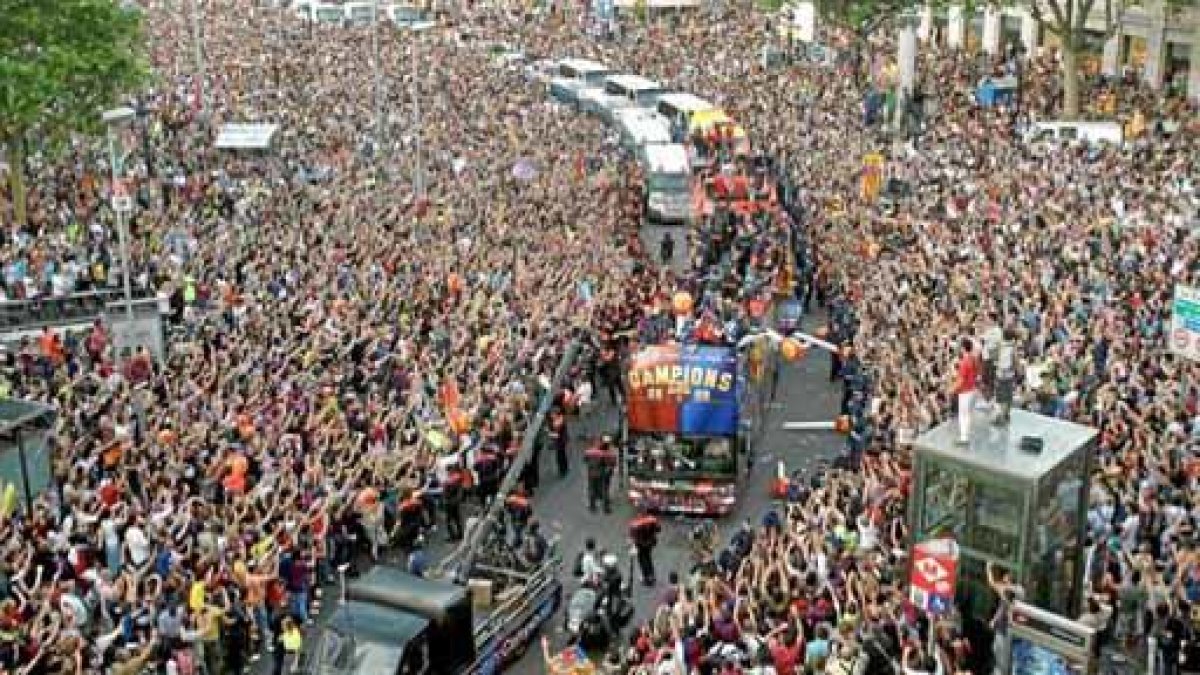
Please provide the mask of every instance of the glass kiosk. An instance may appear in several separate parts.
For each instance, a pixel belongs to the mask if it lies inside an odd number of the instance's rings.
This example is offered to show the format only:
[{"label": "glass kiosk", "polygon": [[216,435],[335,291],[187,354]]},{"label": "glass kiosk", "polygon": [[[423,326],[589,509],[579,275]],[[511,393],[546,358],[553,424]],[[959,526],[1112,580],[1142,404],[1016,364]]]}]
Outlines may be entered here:
[{"label": "glass kiosk", "polygon": [[[970,444],[957,445],[957,420],[953,418],[915,439],[914,489],[909,516],[913,542],[949,536],[958,543],[960,554],[956,597],[965,618],[987,623],[995,611],[995,598],[988,586],[987,563],[1010,572],[1014,581],[1024,588],[1024,600],[1034,606],[1069,617],[1077,617],[1083,588],[1083,555],[1090,468],[1097,435],[1096,429],[1015,409],[1007,426],[993,426],[990,415],[973,412]],[[1022,439],[1040,439],[1041,450],[1024,450]]]}]

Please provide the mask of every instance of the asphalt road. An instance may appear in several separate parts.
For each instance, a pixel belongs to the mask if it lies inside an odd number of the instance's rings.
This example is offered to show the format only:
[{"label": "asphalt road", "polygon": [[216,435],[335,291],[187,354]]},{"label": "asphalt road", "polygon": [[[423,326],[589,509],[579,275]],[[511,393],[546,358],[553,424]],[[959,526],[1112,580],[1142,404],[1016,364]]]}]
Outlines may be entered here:
[{"label": "asphalt road", "polygon": [[[790,432],[782,430],[783,421],[828,421],[835,415],[841,392],[828,382],[828,356],[816,350],[799,363],[784,364],[776,400],[767,421],[765,433],[755,453],[755,463],[741,485],[741,494],[736,511],[716,522],[726,540],[745,518],[757,522],[772,504],[769,489],[778,461],[782,459],[790,470],[836,456],[844,444],[842,437],[830,432]],[[544,453],[541,485],[535,500],[535,513],[548,531],[558,536],[564,559],[565,604],[577,586],[569,571],[587,537],[595,538],[597,546],[622,555],[622,573],[628,573],[627,523],[635,514],[620,485],[613,484],[613,514],[593,513],[587,509],[585,478],[581,457],[583,448],[594,438],[616,429],[617,412],[607,404],[576,420],[572,433],[572,467],[566,478],[558,479],[551,453]],[[663,592],[669,572],[676,571],[683,575],[693,566],[688,537],[697,520],[689,518],[662,517],[663,531],[654,555],[659,585],[650,589],[634,581],[632,598],[637,610],[631,626],[640,624],[650,616]],[[540,649],[535,643],[522,659],[507,672],[517,675],[539,675],[545,672]],[[552,647],[564,647],[567,641],[561,632],[562,610],[542,631],[550,637]],[[643,233],[649,250],[656,253],[663,228],[646,228]],[[675,231],[677,262],[687,259],[680,250],[685,238]],[[809,316],[806,326],[812,330],[821,321]],[[621,637],[628,638],[629,628]]]}]

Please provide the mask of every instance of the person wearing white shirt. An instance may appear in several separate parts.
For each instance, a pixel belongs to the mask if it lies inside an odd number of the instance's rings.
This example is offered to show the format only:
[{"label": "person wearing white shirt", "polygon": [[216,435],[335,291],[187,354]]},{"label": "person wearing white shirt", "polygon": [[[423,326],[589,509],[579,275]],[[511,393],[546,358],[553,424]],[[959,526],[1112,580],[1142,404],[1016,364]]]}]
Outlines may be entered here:
[{"label": "person wearing white shirt", "polygon": [[858,533],[858,546],[863,552],[868,553],[874,550],[878,545],[879,539],[878,530],[868,515],[864,513],[859,515],[856,522]]},{"label": "person wearing white shirt", "polygon": [[124,538],[125,545],[129,556],[128,560],[132,567],[139,569],[143,568],[149,563],[151,545],[147,536],[137,520],[135,519],[126,530]]}]

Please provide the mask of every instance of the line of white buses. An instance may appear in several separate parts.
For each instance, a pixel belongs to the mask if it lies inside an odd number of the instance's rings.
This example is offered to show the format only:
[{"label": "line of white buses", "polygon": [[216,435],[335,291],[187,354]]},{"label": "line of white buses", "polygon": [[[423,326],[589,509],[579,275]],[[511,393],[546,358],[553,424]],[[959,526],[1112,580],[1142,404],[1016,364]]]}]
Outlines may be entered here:
[{"label": "line of white buses", "polygon": [[623,146],[637,157],[646,176],[646,205],[649,219],[659,222],[685,222],[697,216],[694,173],[713,168],[714,155],[700,151],[704,144],[692,142],[698,137],[718,139],[729,146],[733,155],[749,155],[750,149],[745,132],[718,106],[691,93],[671,91],[660,83],[635,74],[614,72],[602,63],[585,59],[568,58],[546,64],[541,70],[550,96],[561,103],[598,116],[619,134]]}]

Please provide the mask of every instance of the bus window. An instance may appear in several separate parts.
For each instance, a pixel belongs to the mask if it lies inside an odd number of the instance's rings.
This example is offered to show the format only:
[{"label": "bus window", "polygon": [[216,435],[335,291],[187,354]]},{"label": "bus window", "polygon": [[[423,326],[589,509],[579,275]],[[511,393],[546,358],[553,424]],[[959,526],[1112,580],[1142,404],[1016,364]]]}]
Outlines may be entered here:
[{"label": "bus window", "polygon": [[639,105],[648,106],[654,104],[662,93],[662,89],[641,89],[634,92],[633,100]]},{"label": "bus window", "polygon": [[326,23],[340,23],[344,18],[344,10],[339,6],[319,6],[315,12],[317,20]]},{"label": "bus window", "polygon": [[375,18],[375,13],[373,5],[363,4],[348,6],[349,20],[356,25],[363,25],[371,23]]},{"label": "bus window", "polygon": [[591,86],[599,86],[610,72],[599,64],[595,63],[568,59],[559,63],[559,75],[565,78],[583,81]]}]

